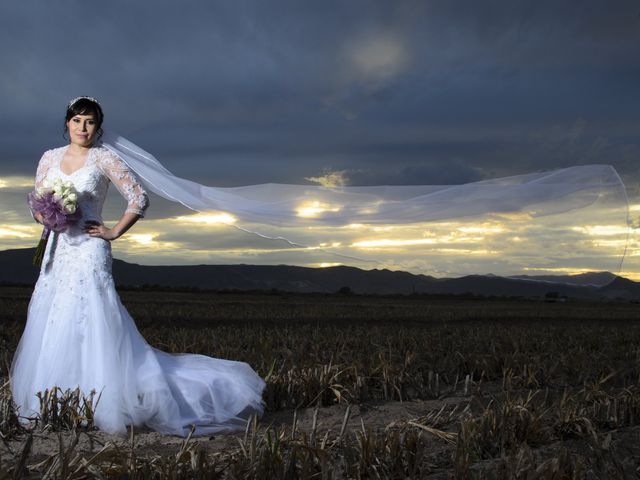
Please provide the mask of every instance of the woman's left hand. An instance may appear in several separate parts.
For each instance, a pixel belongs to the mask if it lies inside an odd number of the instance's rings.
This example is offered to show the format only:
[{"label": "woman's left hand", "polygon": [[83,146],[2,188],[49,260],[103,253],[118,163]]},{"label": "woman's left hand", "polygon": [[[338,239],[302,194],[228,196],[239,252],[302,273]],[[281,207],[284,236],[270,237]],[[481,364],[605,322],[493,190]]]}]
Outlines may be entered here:
[{"label": "woman's left hand", "polygon": [[85,233],[88,233],[90,236],[100,238],[109,241],[116,239],[117,237],[116,233],[111,229],[96,221],[86,221],[84,228]]}]

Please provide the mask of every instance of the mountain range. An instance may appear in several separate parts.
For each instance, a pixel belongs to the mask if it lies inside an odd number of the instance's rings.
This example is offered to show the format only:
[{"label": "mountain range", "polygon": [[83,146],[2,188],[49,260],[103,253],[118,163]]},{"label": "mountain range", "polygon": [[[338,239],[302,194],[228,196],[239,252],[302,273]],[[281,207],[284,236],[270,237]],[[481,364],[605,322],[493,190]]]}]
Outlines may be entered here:
[{"label": "mountain range", "polygon": [[[223,290],[275,290],[295,292],[330,292],[381,294],[409,294],[413,293],[453,295],[466,294],[474,295],[558,299],[563,298],[640,300],[640,283],[606,272],[593,272],[577,275],[500,277],[495,275],[471,275],[455,278],[437,278],[426,275],[382,269],[367,270],[346,266],[315,268],[281,265],[194,265],[172,266],[146,266],[113,259],[113,274],[117,285],[135,287],[150,286]],[[34,284],[39,271],[30,263],[35,249],[0,250],[0,284]]]}]

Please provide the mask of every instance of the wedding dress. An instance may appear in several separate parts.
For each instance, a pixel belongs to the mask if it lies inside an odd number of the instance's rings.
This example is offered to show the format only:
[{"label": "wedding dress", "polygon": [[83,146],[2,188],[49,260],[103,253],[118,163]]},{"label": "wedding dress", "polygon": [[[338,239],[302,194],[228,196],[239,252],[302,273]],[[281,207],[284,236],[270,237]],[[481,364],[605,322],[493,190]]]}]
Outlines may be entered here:
[{"label": "wedding dress", "polygon": [[68,175],[59,168],[67,146],[46,151],[39,163],[36,175],[36,189],[46,180],[70,180],[78,192],[78,204],[81,215],[79,222],[63,233],[51,233],[38,279],[30,302],[26,326],[14,356],[10,371],[12,394],[22,420],[40,413],[40,406],[36,393],[56,386],[63,389],[79,387],[84,396],[95,390],[100,396],[95,412],[94,424],[103,431],[126,435],[127,425],[145,425],[159,432],[184,436],[190,432],[192,423],[196,426],[195,436],[243,428],[251,414],[263,412],[262,392],[266,384],[247,363],[214,358],[196,354],[170,354],[150,346],[140,334],[117,294],[111,272],[111,242],[83,233],[84,223],[89,220],[101,221],[101,212],[109,184],[113,183],[128,202],[127,211],[143,215],[148,203],[148,197],[140,183],[121,158],[102,146],[91,147],[84,166]]}]

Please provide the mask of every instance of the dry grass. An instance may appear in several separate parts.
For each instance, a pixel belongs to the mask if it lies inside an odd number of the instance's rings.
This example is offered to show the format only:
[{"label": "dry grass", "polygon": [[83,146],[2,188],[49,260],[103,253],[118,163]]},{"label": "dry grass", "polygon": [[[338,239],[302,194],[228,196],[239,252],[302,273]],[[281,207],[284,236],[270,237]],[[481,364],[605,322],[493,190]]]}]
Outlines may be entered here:
[{"label": "dry grass", "polygon": [[[42,393],[41,415],[27,430],[17,422],[6,386],[0,393],[0,430],[5,446],[0,452],[0,479],[39,475],[54,478],[487,478],[513,479],[635,478],[640,469],[640,326],[635,322],[637,305],[625,303],[551,305],[538,302],[459,299],[360,297],[297,295],[254,295],[124,292],[123,298],[145,337],[155,346],[171,352],[192,352],[247,361],[268,381],[265,395],[268,411],[262,422],[252,422],[244,433],[212,452],[206,440],[186,439],[172,455],[144,455],[136,448],[133,434],[128,444],[112,440],[100,445],[91,424],[97,396],[54,390]],[[11,357],[22,329],[29,293],[13,290],[0,296],[4,316],[0,323],[0,375],[6,378]],[[358,408],[414,401],[435,406],[412,416],[386,419],[382,424],[366,424],[351,413]],[[42,436],[58,436],[56,451],[36,461],[31,446]],[[331,408],[344,412],[338,427],[323,425],[318,417]],[[292,412],[289,423],[269,421],[286,412]],[[303,425],[298,414],[313,412],[311,421]],[[80,448],[82,438],[91,438],[91,449]]]}]

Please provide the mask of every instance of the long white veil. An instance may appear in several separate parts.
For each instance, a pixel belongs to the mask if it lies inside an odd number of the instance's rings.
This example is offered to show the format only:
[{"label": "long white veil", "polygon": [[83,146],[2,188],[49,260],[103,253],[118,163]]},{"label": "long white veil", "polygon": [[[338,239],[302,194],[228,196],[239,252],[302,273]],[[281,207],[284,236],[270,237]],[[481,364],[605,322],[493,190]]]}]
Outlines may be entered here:
[{"label": "long white veil", "polygon": [[[534,272],[576,272],[590,270],[620,271],[628,234],[628,204],[625,187],[615,169],[609,165],[583,165],[456,185],[335,186],[278,184],[273,183],[225,188],[204,185],[173,175],[153,155],[117,134],[106,132],[102,140],[104,146],[119,156],[141,179],[148,189],[169,200],[180,203],[197,212],[222,212],[233,217],[232,226],[264,238],[285,241],[287,245],[312,254],[310,258],[318,259],[339,256],[339,263],[355,264],[372,261],[369,267],[380,266],[405,269],[420,273],[447,272],[432,261],[448,252],[449,264],[455,263],[456,248],[460,248],[462,264],[474,255],[473,250],[495,256],[503,271],[509,273],[522,273],[523,264]],[[508,255],[519,244],[519,261],[510,266]],[[597,250],[602,241],[609,242],[609,249]],[[490,271],[492,265],[490,257],[483,268]]]}]

